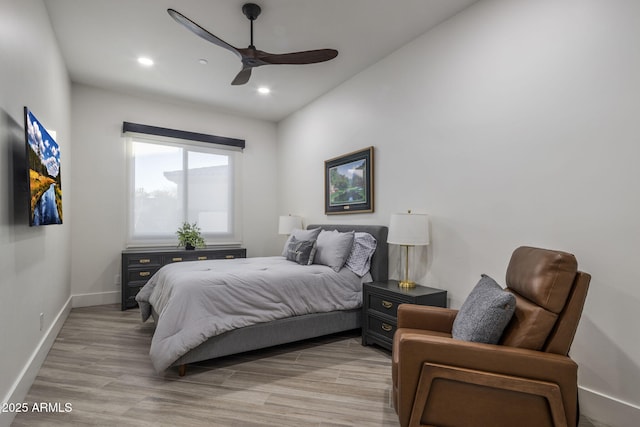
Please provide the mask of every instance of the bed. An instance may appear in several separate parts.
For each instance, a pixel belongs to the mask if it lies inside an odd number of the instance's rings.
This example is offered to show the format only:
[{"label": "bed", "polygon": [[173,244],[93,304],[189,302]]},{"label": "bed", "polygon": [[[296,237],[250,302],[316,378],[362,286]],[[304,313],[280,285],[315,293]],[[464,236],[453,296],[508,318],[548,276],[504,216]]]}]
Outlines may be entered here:
[{"label": "bed", "polygon": [[[174,276],[182,280],[179,291],[157,291],[152,299],[154,277],[140,292],[137,297],[143,320],[153,316],[156,326],[150,352],[153,364],[159,373],[170,367],[178,367],[179,376],[185,375],[187,364],[253,350],[355,329],[361,326],[361,282],[371,280],[388,280],[388,262],[387,227],[370,225],[324,225],[314,224],[307,226],[307,230],[319,229],[329,231],[367,233],[375,238],[377,246],[370,260],[369,272],[356,284],[349,284],[352,293],[344,291],[345,307],[339,307],[335,300],[343,295],[341,288],[329,288],[326,302],[322,293],[311,293],[314,299],[307,302],[312,305],[324,306],[322,313],[314,308],[308,313],[278,314],[279,318],[237,327],[226,320],[235,317],[229,310],[242,310],[243,300],[236,300],[231,306],[220,306],[219,325],[208,324],[206,331],[179,336],[189,328],[172,324],[175,318],[167,307],[169,299],[193,290],[192,301],[183,303],[177,310],[188,317],[192,313],[198,323],[197,309],[203,304],[196,287],[191,281],[189,266],[202,270],[221,268],[233,269],[235,261],[248,274],[258,279],[256,293],[262,293],[265,288],[262,284],[278,276],[267,276],[272,267],[272,262],[279,264],[285,263],[296,264],[281,257],[250,258],[243,260],[199,261],[162,269],[156,275]],[[302,268],[314,275],[324,277],[327,267],[315,265],[308,266],[285,265],[284,269]],[[354,274],[343,266],[334,276],[339,280],[353,281]],[[245,278],[232,272],[226,277],[235,277],[238,282],[237,289],[242,290]],[[164,348],[169,341],[173,341],[170,352]],[[281,293],[271,301],[280,302]],[[173,348],[176,341],[181,348],[177,350]],[[300,279],[301,287],[308,279]],[[225,287],[219,287],[220,292],[224,294]],[[195,339],[202,342],[192,346]],[[227,288],[233,286],[229,278]],[[265,271],[260,277],[260,269]],[[223,264],[209,264],[205,263],[227,263]],[[220,329],[220,333],[211,329]]]}]

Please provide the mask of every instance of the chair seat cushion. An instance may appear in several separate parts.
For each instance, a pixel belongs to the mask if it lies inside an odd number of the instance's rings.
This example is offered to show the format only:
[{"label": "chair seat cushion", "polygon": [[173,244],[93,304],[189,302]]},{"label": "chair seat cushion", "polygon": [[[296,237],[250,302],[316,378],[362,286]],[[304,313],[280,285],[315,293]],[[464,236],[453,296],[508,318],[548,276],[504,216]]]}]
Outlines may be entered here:
[{"label": "chair seat cushion", "polygon": [[515,309],[516,300],[514,295],[504,290],[490,277],[483,274],[480,280],[466,299],[459,311],[454,321],[452,331],[452,338],[461,340],[493,344],[498,343],[505,328],[511,319]]}]

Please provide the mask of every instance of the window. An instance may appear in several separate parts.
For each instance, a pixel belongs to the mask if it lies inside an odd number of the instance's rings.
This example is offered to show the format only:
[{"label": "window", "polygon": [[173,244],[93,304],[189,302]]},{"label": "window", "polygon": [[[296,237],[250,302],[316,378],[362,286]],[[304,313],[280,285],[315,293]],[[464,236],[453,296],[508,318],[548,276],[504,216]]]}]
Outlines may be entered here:
[{"label": "window", "polygon": [[129,225],[128,244],[132,246],[154,244],[176,244],[177,238],[175,233],[182,222],[198,223],[207,244],[237,244],[241,242],[240,175],[242,152],[239,147],[177,139],[164,136],[128,132],[127,144],[129,156]]}]

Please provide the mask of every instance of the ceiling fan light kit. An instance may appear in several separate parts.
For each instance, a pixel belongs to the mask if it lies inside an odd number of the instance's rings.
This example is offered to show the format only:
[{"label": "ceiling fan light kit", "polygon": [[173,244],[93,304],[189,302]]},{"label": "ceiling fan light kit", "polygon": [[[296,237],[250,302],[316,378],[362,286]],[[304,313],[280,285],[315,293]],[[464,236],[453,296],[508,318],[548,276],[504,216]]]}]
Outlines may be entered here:
[{"label": "ceiling fan light kit", "polygon": [[324,62],[333,59],[338,55],[338,51],[334,49],[322,49],[288,53],[282,54],[274,54],[256,49],[253,42],[253,23],[261,13],[261,8],[257,4],[251,3],[245,3],[242,8],[242,12],[250,22],[250,45],[246,48],[237,48],[226,42],[208,31],[176,10],[170,8],[167,11],[171,17],[190,31],[202,38],[220,47],[227,49],[239,57],[242,63],[242,68],[231,83],[233,85],[242,85],[247,83],[251,76],[252,69],[263,65],[280,64],[300,65]]}]

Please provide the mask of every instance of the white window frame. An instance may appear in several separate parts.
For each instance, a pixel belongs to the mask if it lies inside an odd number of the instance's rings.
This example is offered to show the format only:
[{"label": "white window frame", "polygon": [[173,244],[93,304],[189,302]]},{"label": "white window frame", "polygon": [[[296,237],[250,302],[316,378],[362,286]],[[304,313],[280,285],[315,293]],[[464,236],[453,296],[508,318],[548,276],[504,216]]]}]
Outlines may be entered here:
[{"label": "white window frame", "polygon": [[[134,141],[169,146],[176,146],[189,151],[196,151],[229,156],[232,181],[230,195],[230,217],[231,233],[202,233],[207,246],[237,246],[242,244],[242,148],[233,146],[175,138],[158,135],[125,131],[124,135],[127,161],[127,177],[126,181],[127,189],[127,228],[126,241],[127,247],[162,246],[177,246],[177,237],[174,232],[161,236],[153,236],[135,235],[134,224],[135,180],[133,145]],[[186,208],[188,191],[185,191],[185,196],[182,201],[184,214],[189,213]],[[192,222],[187,217],[183,220]]]}]

